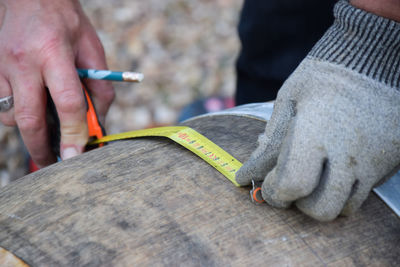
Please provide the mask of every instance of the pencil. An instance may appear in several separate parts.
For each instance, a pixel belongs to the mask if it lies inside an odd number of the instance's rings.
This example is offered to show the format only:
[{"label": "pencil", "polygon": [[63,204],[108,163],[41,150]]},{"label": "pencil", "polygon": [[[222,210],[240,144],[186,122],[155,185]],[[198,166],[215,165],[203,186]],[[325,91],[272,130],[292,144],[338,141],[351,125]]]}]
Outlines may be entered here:
[{"label": "pencil", "polygon": [[136,82],[140,82],[144,79],[144,75],[142,73],[132,72],[122,72],[106,70],[84,69],[77,69],[78,74],[80,78],[85,78],[101,80],[119,81]]}]

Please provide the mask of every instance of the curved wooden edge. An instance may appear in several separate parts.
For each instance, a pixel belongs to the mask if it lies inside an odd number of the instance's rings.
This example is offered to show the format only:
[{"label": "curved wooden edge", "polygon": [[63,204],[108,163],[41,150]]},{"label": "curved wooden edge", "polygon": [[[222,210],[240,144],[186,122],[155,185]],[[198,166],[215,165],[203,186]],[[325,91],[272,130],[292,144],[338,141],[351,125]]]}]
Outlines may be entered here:
[{"label": "curved wooden edge", "polygon": [[1,247],[0,248],[0,266],[7,267],[30,267],[26,263],[17,257],[12,253]]}]

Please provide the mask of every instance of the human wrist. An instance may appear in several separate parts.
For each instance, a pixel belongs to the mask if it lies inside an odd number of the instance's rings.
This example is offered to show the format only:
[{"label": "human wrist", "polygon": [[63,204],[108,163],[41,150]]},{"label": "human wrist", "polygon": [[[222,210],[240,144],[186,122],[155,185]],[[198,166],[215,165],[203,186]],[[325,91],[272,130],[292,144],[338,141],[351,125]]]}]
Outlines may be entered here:
[{"label": "human wrist", "polygon": [[352,5],[358,8],[385,18],[386,18],[400,22],[400,1],[396,0],[378,0],[380,1],[372,0],[350,0],[351,5]]},{"label": "human wrist", "polygon": [[318,60],[326,61],[346,67],[390,86],[400,88],[400,23],[374,14],[350,5],[347,1],[341,0],[335,5],[334,12],[335,19],[334,23],[320,40],[309,53],[308,57]]}]

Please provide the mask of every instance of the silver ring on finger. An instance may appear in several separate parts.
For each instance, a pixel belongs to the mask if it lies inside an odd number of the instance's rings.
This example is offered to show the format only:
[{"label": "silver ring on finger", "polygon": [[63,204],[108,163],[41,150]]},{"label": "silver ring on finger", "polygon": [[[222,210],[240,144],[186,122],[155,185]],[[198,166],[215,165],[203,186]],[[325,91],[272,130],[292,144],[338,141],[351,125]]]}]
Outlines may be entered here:
[{"label": "silver ring on finger", "polygon": [[13,106],[14,102],[13,100],[13,96],[12,95],[10,96],[0,98],[0,112],[6,112],[10,110]]}]

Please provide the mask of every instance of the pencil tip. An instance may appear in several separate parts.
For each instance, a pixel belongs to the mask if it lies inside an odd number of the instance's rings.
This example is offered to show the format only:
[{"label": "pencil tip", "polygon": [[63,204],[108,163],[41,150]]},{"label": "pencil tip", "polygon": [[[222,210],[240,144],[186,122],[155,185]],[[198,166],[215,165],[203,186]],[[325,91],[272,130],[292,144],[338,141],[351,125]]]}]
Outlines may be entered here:
[{"label": "pencil tip", "polygon": [[144,74],[141,73],[137,73],[137,78],[138,82],[142,82],[144,78]]},{"label": "pencil tip", "polygon": [[144,79],[144,75],[142,73],[130,72],[124,72],[123,75],[123,79],[124,81],[135,82],[140,82]]}]

